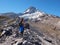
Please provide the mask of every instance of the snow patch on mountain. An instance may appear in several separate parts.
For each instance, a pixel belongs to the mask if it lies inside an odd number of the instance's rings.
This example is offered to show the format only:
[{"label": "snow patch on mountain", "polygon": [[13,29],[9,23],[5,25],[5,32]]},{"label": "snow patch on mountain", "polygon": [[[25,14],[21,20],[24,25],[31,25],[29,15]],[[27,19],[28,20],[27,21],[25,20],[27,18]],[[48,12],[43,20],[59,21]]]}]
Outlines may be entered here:
[{"label": "snow patch on mountain", "polygon": [[47,14],[43,12],[38,10],[38,9],[34,7],[31,7],[29,8],[25,11],[23,15],[22,15],[18,17],[23,17],[25,19],[34,19],[41,20],[40,17],[45,15]]},{"label": "snow patch on mountain", "polygon": [[38,11],[37,8],[30,6],[32,7],[30,7],[24,12],[25,14],[28,13],[30,14],[35,12]]},{"label": "snow patch on mountain", "polygon": [[38,18],[39,16],[43,16],[43,13],[39,12],[34,12],[36,13],[29,14],[25,14],[21,16],[18,17],[28,18],[30,19],[33,18]]}]

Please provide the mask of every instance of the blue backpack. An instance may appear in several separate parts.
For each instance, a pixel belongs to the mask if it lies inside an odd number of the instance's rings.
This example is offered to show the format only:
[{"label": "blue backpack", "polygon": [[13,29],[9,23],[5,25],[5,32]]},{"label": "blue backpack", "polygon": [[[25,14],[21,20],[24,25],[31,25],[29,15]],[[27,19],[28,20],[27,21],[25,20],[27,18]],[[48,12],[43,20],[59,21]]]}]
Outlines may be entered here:
[{"label": "blue backpack", "polygon": [[22,25],[20,25],[19,30],[21,32],[25,31],[24,30],[24,26]]}]

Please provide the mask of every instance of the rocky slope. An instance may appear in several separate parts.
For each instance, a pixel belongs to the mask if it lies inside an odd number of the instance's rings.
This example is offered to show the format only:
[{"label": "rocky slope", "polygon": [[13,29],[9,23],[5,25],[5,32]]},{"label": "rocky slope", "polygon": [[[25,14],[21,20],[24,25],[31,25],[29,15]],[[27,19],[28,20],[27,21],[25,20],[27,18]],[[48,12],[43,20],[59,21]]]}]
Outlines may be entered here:
[{"label": "rocky slope", "polygon": [[[45,36],[42,32],[36,30],[35,28],[31,27],[29,28],[31,29],[25,29],[23,37],[19,34],[18,34],[15,32],[17,28],[16,26],[15,28],[10,26],[11,27],[6,27],[8,28],[4,29],[9,31],[10,30],[11,31],[12,29],[12,34],[10,35],[4,36],[1,38],[0,39],[0,45],[57,45],[55,43],[57,42],[53,42],[56,40],[54,40],[49,37],[50,38],[46,37]],[[10,34],[9,32],[8,34]]]},{"label": "rocky slope", "polygon": [[[30,24],[30,29],[25,29],[23,37],[21,36],[22,35],[16,32],[19,32],[19,30],[18,27],[16,25],[17,23],[14,21],[15,23],[13,23],[11,22],[11,24],[6,27],[5,27],[1,29],[0,30],[4,30],[2,31],[1,35],[3,35],[2,37],[0,37],[0,45],[60,45],[60,43],[59,43],[60,41],[59,40],[60,40],[60,38],[59,38],[60,36],[59,35],[60,35],[60,33],[59,30],[56,29],[54,29],[54,27],[53,26],[51,27],[52,24],[51,25],[47,23],[42,23],[42,21],[34,22],[34,21],[28,21],[28,23]],[[6,34],[4,33],[5,32],[7,33],[7,37]],[[7,32],[9,32],[8,34]],[[6,31],[8,31],[6,32]],[[3,34],[4,34],[4,35]]]}]

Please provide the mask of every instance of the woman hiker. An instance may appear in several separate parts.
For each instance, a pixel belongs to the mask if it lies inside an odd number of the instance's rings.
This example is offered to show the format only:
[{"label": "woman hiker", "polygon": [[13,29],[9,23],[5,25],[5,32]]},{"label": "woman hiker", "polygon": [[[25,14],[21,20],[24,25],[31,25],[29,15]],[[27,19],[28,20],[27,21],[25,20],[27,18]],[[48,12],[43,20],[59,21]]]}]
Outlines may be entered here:
[{"label": "woman hiker", "polygon": [[23,36],[24,28],[24,19],[22,17],[20,20],[19,26],[19,30],[22,36]]}]

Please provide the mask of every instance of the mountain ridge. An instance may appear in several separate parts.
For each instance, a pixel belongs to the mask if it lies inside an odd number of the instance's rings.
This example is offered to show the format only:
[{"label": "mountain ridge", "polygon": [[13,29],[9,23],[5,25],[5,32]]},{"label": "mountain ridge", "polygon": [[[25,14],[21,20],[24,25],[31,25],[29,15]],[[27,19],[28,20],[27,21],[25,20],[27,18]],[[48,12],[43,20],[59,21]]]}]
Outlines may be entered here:
[{"label": "mountain ridge", "polygon": [[[0,17],[1,15],[5,15],[6,14],[7,15],[7,14],[17,14],[19,16],[19,15],[23,15],[29,13],[29,12],[27,12],[28,9],[30,9],[30,13],[33,13],[35,12],[38,11],[38,12],[42,12],[45,13],[45,12],[42,11],[35,7],[34,6],[31,6],[25,10],[23,13],[7,12],[6,13],[0,13]],[[50,15],[53,15],[53,14],[50,14]],[[33,12],[32,11],[33,10]],[[47,14],[47,13],[46,14]]]}]

